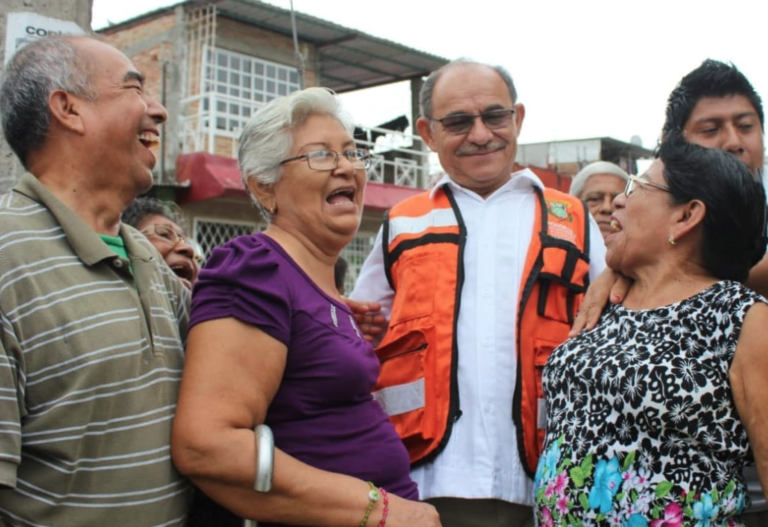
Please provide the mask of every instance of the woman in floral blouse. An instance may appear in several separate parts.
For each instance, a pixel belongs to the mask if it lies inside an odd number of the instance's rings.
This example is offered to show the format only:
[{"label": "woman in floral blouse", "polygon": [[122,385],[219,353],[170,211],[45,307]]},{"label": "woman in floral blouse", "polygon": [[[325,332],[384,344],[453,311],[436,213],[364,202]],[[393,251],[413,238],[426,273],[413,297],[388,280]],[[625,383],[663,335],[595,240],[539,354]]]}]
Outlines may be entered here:
[{"label": "woman in floral blouse", "polygon": [[722,151],[691,145],[675,134],[661,145],[660,156],[643,176],[631,176],[624,193],[616,197],[612,225],[615,232],[606,238],[608,265],[635,280],[623,304],[609,306],[598,325],[554,350],[544,371],[543,387],[547,402],[547,436],[535,479],[535,517],[539,526],[559,526],[708,527],[741,525],[739,517],[746,505],[746,490],[740,474],[743,465],[754,453],[764,490],[768,488],[768,327],[768,301],[740,284],[765,252],[765,192],[739,160]]}]

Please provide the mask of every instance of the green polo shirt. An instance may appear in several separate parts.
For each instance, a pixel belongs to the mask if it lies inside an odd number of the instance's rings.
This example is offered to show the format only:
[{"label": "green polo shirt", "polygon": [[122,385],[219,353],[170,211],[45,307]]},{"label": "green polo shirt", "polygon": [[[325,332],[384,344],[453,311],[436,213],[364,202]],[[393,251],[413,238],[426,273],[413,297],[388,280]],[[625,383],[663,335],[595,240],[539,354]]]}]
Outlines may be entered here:
[{"label": "green polo shirt", "polygon": [[117,256],[83,220],[53,196],[37,179],[26,173],[11,192],[0,197],[0,459],[0,525],[46,525],[60,527],[120,527],[183,526],[190,486],[171,464],[169,441],[183,363],[183,339],[187,330],[189,294],[141,233],[128,226],[120,227],[128,258]]}]

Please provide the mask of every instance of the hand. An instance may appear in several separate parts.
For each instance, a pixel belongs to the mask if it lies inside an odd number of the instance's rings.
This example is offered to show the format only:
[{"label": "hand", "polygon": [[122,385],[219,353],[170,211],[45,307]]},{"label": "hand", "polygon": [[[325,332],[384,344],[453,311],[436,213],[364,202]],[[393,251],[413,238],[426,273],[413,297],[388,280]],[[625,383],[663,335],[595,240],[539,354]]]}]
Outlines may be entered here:
[{"label": "hand", "polygon": [[343,297],[343,300],[352,311],[356,321],[362,332],[365,340],[372,343],[380,341],[386,331],[388,325],[388,321],[386,317],[380,313],[381,309],[381,305],[376,302],[359,302]]},{"label": "hand", "polygon": [[577,335],[583,330],[591,330],[597,323],[608,301],[613,304],[621,304],[632,284],[632,280],[619,273],[606,268],[588,288],[583,302],[568,336],[573,337]]},{"label": "hand", "polygon": [[[389,512],[386,523],[386,527],[441,527],[439,515],[434,507],[430,504],[423,502],[406,500],[389,493]],[[370,522],[369,525],[377,525],[380,519],[380,515],[375,518],[375,523]]]}]

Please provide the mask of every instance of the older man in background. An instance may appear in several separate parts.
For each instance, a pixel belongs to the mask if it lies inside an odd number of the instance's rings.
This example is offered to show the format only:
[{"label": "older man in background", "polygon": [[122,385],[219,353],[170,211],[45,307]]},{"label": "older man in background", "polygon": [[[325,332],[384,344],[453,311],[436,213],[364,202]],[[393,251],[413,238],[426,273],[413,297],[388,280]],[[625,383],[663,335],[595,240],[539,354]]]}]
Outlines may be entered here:
[{"label": "older man in background", "polygon": [[96,39],[81,37],[51,37],[26,45],[8,64],[0,93],[4,136],[27,170],[13,190],[0,198],[0,416],[0,524],[15,526],[46,525],[61,527],[183,526],[190,485],[173,469],[168,442],[183,361],[183,338],[186,333],[188,292],[141,233],[120,223],[121,213],[137,196],[151,188],[160,125],[167,119],[166,110],[145,91],[144,79],[125,55]]}]

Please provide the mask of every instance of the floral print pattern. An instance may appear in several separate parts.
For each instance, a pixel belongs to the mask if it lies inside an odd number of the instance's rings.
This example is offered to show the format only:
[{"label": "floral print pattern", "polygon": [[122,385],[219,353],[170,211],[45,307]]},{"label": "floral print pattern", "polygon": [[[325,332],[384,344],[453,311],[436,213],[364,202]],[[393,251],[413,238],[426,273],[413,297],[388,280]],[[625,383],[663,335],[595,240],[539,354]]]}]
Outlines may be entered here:
[{"label": "floral print pattern", "polygon": [[535,477],[535,515],[538,526],[695,527],[736,527],[748,501],[740,470],[750,457],[747,436],[734,407],[728,376],[744,317],[754,303],[767,301],[739,283],[722,281],[686,300],[656,309],[631,311],[621,306],[611,306],[594,329],[564,343],[553,352],[544,371],[543,386],[547,402],[547,436]]}]

